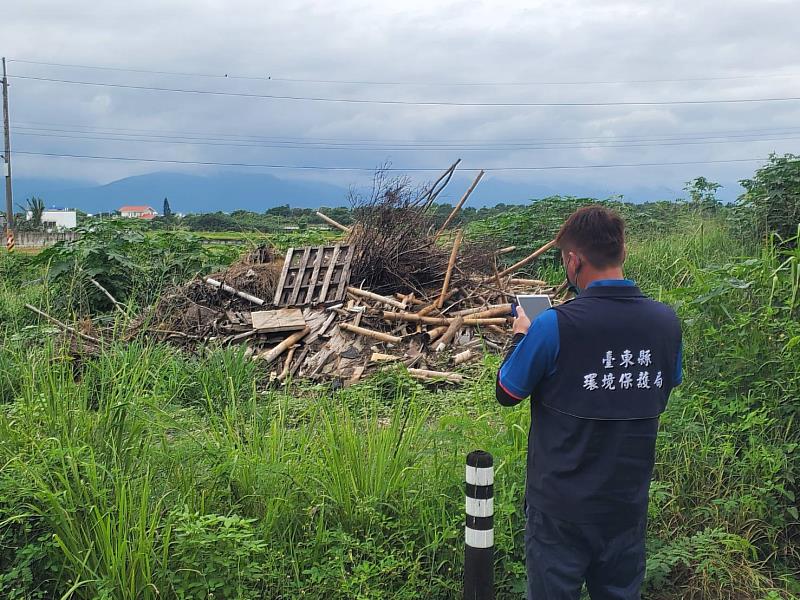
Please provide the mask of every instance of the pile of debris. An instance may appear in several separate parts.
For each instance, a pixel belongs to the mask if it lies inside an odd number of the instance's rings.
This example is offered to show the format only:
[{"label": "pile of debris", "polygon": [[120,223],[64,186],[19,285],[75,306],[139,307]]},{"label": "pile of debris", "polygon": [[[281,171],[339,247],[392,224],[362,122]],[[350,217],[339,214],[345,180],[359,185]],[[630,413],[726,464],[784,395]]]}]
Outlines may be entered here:
[{"label": "pile of debris", "polygon": [[403,363],[414,378],[460,382],[464,376],[453,369],[480,358],[485,350],[501,352],[510,339],[511,301],[517,292],[548,294],[554,299],[563,291],[540,280],[513,278],[515,273],[551,248],[552,242],[516,264],[499,272],[497,256],[514,248],[495,251],[466,243],[461,230],[446,229],[484,174],[480,173],[443,225],[435,229],[428,210],[458,162],[424,193],[411,193],[403,181],[379,182],[372,196],[356,205],[356,222],[348,227],[319,214],[345,235],[343,241],[325,246],[290,248],[282,258],[269,247],[258,248],[225,271],[195,280],[164,295],[158,304],[137,322],[135,329],[175,343],[192,346],[211,342],[223,345],[246,344],[246,352],[271,370],[271,378],[282,381],[295,377],[353,383],[367,372],[388,363]]}]

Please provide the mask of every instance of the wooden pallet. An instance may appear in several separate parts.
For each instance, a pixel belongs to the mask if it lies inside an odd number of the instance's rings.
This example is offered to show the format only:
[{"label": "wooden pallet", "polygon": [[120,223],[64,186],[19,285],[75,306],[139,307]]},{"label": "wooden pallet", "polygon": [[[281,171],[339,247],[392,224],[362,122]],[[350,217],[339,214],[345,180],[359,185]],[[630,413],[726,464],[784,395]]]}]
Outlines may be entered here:
[{"label": "wooden pallet", "polygon": [[344,298],[349,279],[353,248],[345,244],[337,244],[332,246],[293,248],[288,249],[274,299],[274,306],[299,306],[337,303]]}]

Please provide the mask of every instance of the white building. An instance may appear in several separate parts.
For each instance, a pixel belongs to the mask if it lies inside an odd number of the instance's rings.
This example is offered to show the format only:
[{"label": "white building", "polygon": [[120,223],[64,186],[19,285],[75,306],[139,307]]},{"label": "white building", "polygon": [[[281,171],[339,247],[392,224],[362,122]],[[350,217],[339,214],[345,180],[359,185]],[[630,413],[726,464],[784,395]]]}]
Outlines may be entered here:
[{"label": "white building", "polygon": [[[77,226],[77,212],[73,210],[52,207],[54,208],[45,209],[42,213],[41,220],[43,228],[49,230],[72,229]],[[26,217],[28,221],[32,219],[32,215],[31,211],[27,211]]]}]

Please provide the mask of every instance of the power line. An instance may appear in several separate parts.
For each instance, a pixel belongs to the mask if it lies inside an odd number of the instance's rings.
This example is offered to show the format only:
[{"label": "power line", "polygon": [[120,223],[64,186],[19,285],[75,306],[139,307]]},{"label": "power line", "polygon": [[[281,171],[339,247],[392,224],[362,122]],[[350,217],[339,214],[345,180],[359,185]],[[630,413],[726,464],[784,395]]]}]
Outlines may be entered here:
[{"label": "power line", "polygon": [[[16,154],[51,157],[134,162],[210,166],[297,170],[346,171],[359,171],[374,172],[377,168],[359,167],[346,167],[311,165],[292,165],[253,163],[203,161],[190,161],[171,159],[157,159],[142,157],[86,155],[77,154],[15,150]],[[579,165],[524,166],[508,166],[486,167],[482,170],[489,172],[512,171],[538,171],[596,169],[639,167],[674,166],[709,164],[720,164],[750,162],[763,162],[764,158],[741,158],[739,159],[724,159],[714,160],[634,163],[601,164]],[[442,167],[430,168],[408,167],[406,168],[388,167],[380,170],[395,172],[440,172]],[[460,170],[473,173],[482,169],[477,168],[464,168]]]},{"label": "power line", "polygon": [[31,132],[16,130],[15,135],[20,136],[99,141],[118,141],[132,143],[149,143],[275,149],[309,150],[387,151],[395,152],[404,151],[448,151],[471,152],[527,151],[569,149],[636,148],[744,143],[795,140],[799,140],[800,136],[775,137],[748,139],[699,139],[646,143],[567,144],[555,144],[535,146],[516,145],[508,146],[446,146],[428,145],[406,146],[367,146],[340,144],[328,145],[304,144],[295,142],[279,143],[218,141],[170,139],[150,139],[142,137],[128,137],[93,135],[72,135],[64,133]]},{"label": "power line", "polygon": [[310,96],[266,94],[191,89],[103,82],[96,82],[16,75],[11,79],[17,79],[76,85],[148,91],[202,95],[296,101],[305,101],[327,103],[364,104],[414,106],[481,107],[503,108],[540,107],[593,107],[638,106],[694,105],[761,103],[800,101],[800,97],[779,97],[731,99],[676,100],[662,101],[620,101],[598,102],[464,102],[442,101],[420,101]]},{"label": "power line", "polygon": [[549,85],[555,86],[564,85],[604,85],[627,84],[669,83],[734,80],[745,80],[771,78],[785,78],[798,77],[798,74],[769,73],[746,75],[729,75],[677,78],[643,79],[557,81],[547,80],[523,81],[465,82],[435,82],[368,80],[348,80],[284,77],[267,75],[253,76],[211,73],[187,72],[106,66],[51,62],[16,59],[10,59],[8,62],[64,68],[86,69],[119,72],[176,76],[280,82],[347,85],[425,86],[448,87],[526,86]]},{"label": "power line", "polygon": [[[260,141],[288,143],[351,144],[396,144],[416,146],[432,144],[458,146],[462,144],[472,145],[481,144],[505,145],[510,144],[530,144],[534,140],[538,142],[555,142],[576,143],[583,142],[660,141],[729,137],[749,137],[755,135],[786,135],[800,132],[800,127],[790,127],[702,131],[688,132],[678,136],[668,136],[660,135],[585,137],[540,137],[532,134],[527,138],[496,140],[477,140],[468,138],[439,140],[433,139],[361,139],[284,137],[264,136],[202,131],[182,131],[162,129],[123,128],[107,126],[102,127],[80,124],[70,124],[29,121],[17,121],[16,125],[28,130],[41,131],[54,131],[68,133],[96,133],[114,135],[140,135],[149,137],[168,138],[175,136],[188,139],[232,139],[236,141]],[[84,129],[95,130],[90,132],[80,131]],[[190,136],[204,136],[196,138]]]}]

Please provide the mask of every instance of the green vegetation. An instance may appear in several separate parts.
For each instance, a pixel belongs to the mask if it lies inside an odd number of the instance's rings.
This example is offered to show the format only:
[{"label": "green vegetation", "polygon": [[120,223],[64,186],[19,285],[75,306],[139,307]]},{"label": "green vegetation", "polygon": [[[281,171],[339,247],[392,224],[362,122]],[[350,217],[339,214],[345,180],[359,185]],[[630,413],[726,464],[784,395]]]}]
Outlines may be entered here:
[{"label": "green vegetation", "polygon": [[[463,388],[426,388],[391,368],[347,390],[316,387],[267,388],[264,373],[238,350],[215,348],[200,356],[182,354],[165,345],[118,341],[91,355],[79,355],[52,329],[22,307],[26,301],[68,318],[86,309],[86,297],[69,286],[82,272],[101,277],[134,308],[150,300],[153,289],[228,256],[209,256],[190,233],[170,247],[162,236],[128,239],[113,230],[88,233],[77,248],[56,247],[44,257],[0,256],[0,573],[0,597],[12,599],[61,598],[153,599],[172,598],[459,598],[463,553],[463,459],[470,450],[483,447],[496,457],[497,598],[521,598],[525,584],[522,501],[529,406],[505,410],[494,401],[494,379],[500,357],[489,356],[470,372],[471,383]],[[756,217],[746,206],[708,211],[665,203],[640,207],[618,205],[630,221],[631,237],[627,270],[652,295],[676,306],[685,326],[685,382],[674,394],[663,418],[650,509],[646,598],[781,599],[800,598],[800,524],[796,496],[800,490],[800,251],[796,245],[739,233],[742,220]],[[565,214],[584,200],[549,199],[471,224],[468,233],[519,245],[522,253],[550,238]],[[553,260],[531,266],[530,274],[559,282],[564,274]],[[90,308],[105,309],[97,295]]]}]

